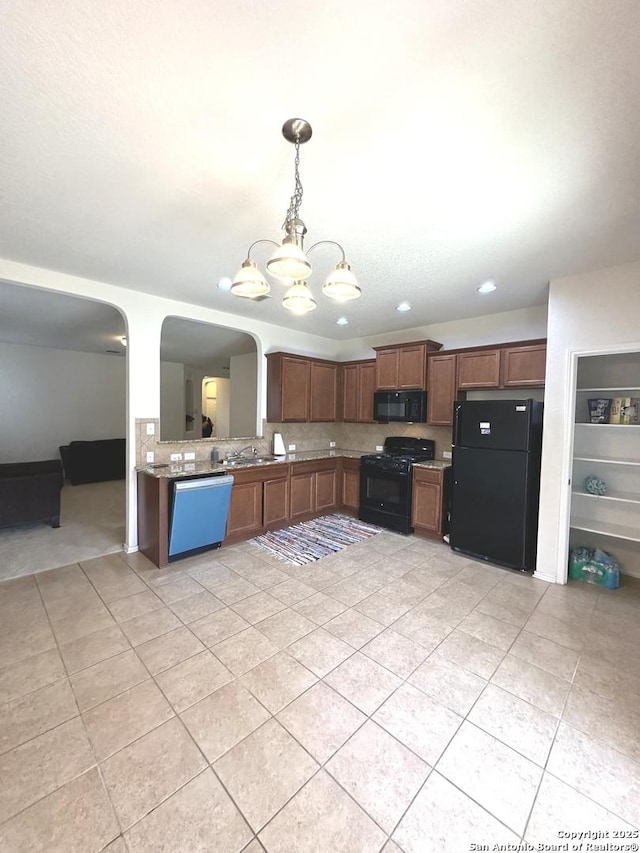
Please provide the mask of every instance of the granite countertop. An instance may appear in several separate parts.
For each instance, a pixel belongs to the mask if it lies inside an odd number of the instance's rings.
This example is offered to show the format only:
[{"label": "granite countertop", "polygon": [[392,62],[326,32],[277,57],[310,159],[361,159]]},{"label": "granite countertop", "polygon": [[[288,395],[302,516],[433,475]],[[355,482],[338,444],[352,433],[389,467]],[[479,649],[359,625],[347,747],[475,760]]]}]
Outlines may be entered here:
[{"label": "granite countertop", "polygon": [[[135,470],[156,478],[176,478],[224,474],[247,470],[252,468],[285,464],[300,461],[311,461],[337,457],[356,459],[373,451],[368,451],[344,449],[331,449],[290,453],[275,460],[252,465],[243,465],[235,466],[209,461],[172,462],[163,464],[142,466]],[[433,460],[428,462],[416,463],[415,467],[420,467],[443,470],[451,465],[450,461]]]},{"label": "granite countertop", "polygon": [[451,466],[451,460],[433,460],[425,462],[414,463],[413,468],[425,468],[443,470]]}]

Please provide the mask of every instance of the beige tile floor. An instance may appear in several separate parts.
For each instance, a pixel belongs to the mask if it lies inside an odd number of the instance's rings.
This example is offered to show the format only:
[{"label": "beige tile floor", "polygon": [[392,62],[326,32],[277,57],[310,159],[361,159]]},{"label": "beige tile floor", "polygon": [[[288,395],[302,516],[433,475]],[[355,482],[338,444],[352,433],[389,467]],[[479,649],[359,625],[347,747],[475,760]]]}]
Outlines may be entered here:
[{"label": "beige tile floor", "polygon": [[567,832],[600,832],[616,843],[625,832],[633,844],[640,822],[640,587],[631,581],[613,593],[582,585],[556,586],[466,559],[439,544],[386,532],[302,569],[282,563],[248,542],[157,571],[142,555],[113,555],[0,584],[0,852],[219,853],[346,853],[467,851],[504,843],[565,843]]}]

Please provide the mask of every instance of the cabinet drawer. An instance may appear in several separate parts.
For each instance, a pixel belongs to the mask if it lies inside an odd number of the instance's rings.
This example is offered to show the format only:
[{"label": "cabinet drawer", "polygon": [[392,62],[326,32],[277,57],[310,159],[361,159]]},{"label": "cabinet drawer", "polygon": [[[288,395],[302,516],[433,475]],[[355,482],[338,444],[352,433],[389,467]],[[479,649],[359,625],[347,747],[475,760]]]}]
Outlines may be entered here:
[{"label": "cabinet drawer", "polygon": [[254,465],[236,468],[230,466],[228,472],[234,476],[234,485],[278,479],[287,479],[289,472],[289,467],[287,463],[279,463],[275,465],[262,466]]},{"label": "cabinet drawer", "polygon": [[337,468],[337,458],[330,458],[328,459],[312,460],[308,461],[291,463],[291,476],[330,470]]},{"label": "cabinet drawer", "polygon": [[437,469],[430,469],[414,467],[413,470],[413,476],[414,482],[423,482],[435,484],[440,484],[442,481],[442,471]]}]

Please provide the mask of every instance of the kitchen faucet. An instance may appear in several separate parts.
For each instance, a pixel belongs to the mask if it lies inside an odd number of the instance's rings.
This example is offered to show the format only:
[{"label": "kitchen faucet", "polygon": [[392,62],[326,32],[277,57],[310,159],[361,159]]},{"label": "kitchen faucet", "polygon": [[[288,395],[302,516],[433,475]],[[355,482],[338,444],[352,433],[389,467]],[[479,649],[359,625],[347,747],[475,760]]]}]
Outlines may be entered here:
[{"label": "kitchen faucet", "polygon": [[249,445],[237,451],[228,454],[227,459],[234,459],[243,458],[247,451],[251,451],[251,455],[256,456],[257,454],[257,450],[253,445]]}]

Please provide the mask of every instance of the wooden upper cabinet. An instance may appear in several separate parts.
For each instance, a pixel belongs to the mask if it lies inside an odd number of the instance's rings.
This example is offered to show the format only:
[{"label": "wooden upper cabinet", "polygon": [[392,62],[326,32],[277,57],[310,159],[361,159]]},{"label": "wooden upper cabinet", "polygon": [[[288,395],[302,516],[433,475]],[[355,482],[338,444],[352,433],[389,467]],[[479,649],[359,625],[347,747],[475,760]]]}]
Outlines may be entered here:
[{"label": "wooden upper cabinet", "polygon": [[358,409],[358,422],[365,423],[373,423],[373,401],[376,379],[376,366],[374,360],[361,363],[358,367],[359,374]]},{"label": "wooden upper cabinet", "polygon": [[289,355],[285,353],[273,353],[267,355],[267,421],[272,422],[305,422],[309,420],[310,380],[310,360]]},{"label": "wooden upper cabinet", "polygon": [[395,390],[398,388],[399,374],[399,352],[397,348],[381,351],[377,354],[376,361],[376,388],[382,390]]},{"label": "wooden upper cabinet", "polygon": [[376,379],[376,364],[374,360],[342,364],[342,418],[344,422],[373,423],[373,397]]},{"label": "wooden upper cabinet", "polygon": [[424,344],[420,345],[400,348],[398,356],[398,389],[420,389],[424,390],[426,386],[426,348]]},{"label": "wooden upper cabinet", "polygon": [[453,425],[453,406],[457,393],[456,376],[457,358],[455,354],[429,355],[428,362],[427,389],[427,423],[433,425]]},{"label": "wooden upper cabinet", "polygon": [[418,389],[423,391],[426,387],[426,363],[427,353],[439,350],[442,345],[430,340],[394,346],[374,347],[376,354],[376,389],[382,390]]},{"label": "wooden upper cabinet", "polygon": [[529,387],[545,387],[546,341],[539,339],[478,348],[440,352],[441,344],[428,340],[393,346],[375,347],[376,360],[341,363],[280,352],[267,354],[267,420],[272,423],[289,422],[336,422],[373,423],[373,396],[375,390],[427,389],[427,423],[434,425],[451,425],[452,409],[458,390]]},{"label": "wooden upper cabinet", "polygon": [[545,383],[546,357],[546,344],[508,347],[502,350],[502,384],[506,387],[524,387],[528,386],[543,387]]},{"label": "wooden upper cabinet", "polygon": [[342,381],[343,403],[342,410],[343,420],[349,422],[358,422],[359,388],[359,370],[357,364],[343,365]]},{"label": "wooden upper cabinet", "polygon": [[310,397],[309,420],[313,422],[332,422],[337,420],[338,365],[334,363],[327,363],[313,360],[310,364]]},{"label": "wooden upper cabinet", "polygon": [[501,383],[500,367],[501,363],[501,353],[500,349],[471,352],[457,353],[457,385],[459,389],[490,388],[499,388]]},{"label": "wooden upper cabinet", "polygon": [[339,363],[278,352],[267,354],[267,421],[274,423],[286,422],[333,421],[338,420],[338,379]]},{"label": "wooden upper cabinet", "polygon": [[457,350],[457,388],[463,390],[468,389],[544,387],[546,360],[546,340],[535,340],[497,345],[476,350]]},{"label": "wooden upper cabinet", "polygon": [[282,422],[301,421],[308,421],[309,413],[310,381],[310,366],[309,362],[293,358],[284,357],[282,361]]}]

